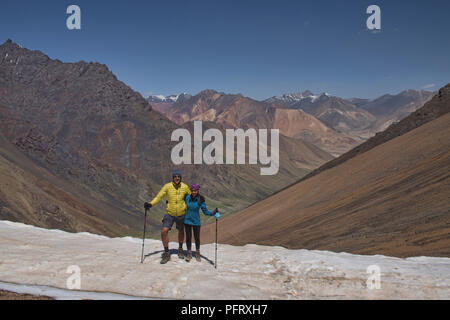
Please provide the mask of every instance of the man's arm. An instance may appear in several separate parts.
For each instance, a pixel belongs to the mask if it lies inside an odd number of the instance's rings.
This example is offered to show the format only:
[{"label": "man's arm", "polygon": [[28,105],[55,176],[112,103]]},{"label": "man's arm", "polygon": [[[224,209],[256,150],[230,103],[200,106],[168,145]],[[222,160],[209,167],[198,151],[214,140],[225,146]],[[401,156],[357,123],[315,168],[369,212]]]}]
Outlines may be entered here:
[{"label": "man's arm", "polygon": [[151,206],[153,206],[160,202],[165,195],[166,195],[167,191],[167,185],[165,185],[159,192],[154,199],[150,202]]},{"label": "man's arm", "polygon": [[186,185],[185,190],[186,188],[186,194],[191,195],[191,191],[189,187],[189,186]]}]

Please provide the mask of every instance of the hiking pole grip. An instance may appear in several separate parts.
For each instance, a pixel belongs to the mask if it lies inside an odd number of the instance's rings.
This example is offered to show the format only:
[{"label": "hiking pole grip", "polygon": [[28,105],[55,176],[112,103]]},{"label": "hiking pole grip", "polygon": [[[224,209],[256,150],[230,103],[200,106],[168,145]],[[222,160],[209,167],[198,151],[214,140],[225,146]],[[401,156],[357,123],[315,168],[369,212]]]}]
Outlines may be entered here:
[{"label": "hiking pole grip", "polygon": [[146,207],[145,212],[144,224],[143,239],[142,248],[141,259],[141,263],[143,263],[144,257],[144,246],[145,238],[146,228],[147,214],[148,210]]}]

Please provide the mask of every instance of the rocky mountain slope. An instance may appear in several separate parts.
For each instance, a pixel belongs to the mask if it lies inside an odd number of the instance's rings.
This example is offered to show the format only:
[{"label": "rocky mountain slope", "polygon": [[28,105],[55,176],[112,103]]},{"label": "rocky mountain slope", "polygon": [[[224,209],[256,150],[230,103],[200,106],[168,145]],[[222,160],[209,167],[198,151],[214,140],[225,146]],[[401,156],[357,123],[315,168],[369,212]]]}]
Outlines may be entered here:
[{"label": "rocky mountain slope", "polygon": [[[327,164],[302,181],[221,221],[220,241],[239,245],[250,243],[280,245],[290,248],[316,249],[365,254],[383,254],[403,257],[422,255],[450,257],[450,217],[448,192],[450,185],[450,84],[438,91],[436,96],[417,111],[355,149]],[[213,242],[214,226],[209,225],[204,228],[204,237]]]},{"label": "rocky mountain slope", "polygon": [[141,228],[142,222],[141,214],[126,211],[115,203],[102,200],[83,190],[75,187],[65,179],[62,179],[48,170],[36,164],[28,158],[13,145],[4,138],[0,132],[0,217],[12,221],[25,221],[36,226],[54,229],[61,229],[72,232],[83,231],[114,236],[119,236],[125,234],[135,234],[135,231]]}]

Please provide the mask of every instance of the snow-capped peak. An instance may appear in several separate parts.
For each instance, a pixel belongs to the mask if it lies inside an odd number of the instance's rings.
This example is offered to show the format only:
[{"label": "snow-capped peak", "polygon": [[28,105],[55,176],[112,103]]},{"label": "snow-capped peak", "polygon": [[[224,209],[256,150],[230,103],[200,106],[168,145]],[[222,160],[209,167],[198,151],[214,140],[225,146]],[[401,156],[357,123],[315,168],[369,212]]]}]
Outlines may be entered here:
[{"label": "snow-capped peak", "polygon": [[167,96],[166,99],[167,100],[171,100],[172,102],[176,102],[178,99],[179,95],[169,95],[171,96]]},{"label": "snow-capped peak", "polygon": [[314,102],[318,97],[319,99],[320,95],[312,95],[307,98],[310,98],[311,102]]},{"label": "snow-capped peak", "polygon": [[184,100],[188,99],[192,96],[185,92],[184,93],[178,94],[173,94],[168,96],[160,95],[151,95],[146,99],[150,102],[154,102],[163,103],[163,102],[168,103],[173,103]]},{"label": "snow-capped peak", "polygon": [[153,97],[157,98],[161,100],[165,100],[167,98],[165,96],[161,95],[154,95]]},{"label": "snow-capped peak", "polygon": [[273,97],[268,99],[269,102],[272,102],[281,101],[285,103],[294,103],[302,101],[306,99],[308,99],[312,102],[314,102],[318,97],[319,99],[320,95],[316,95],[311,92],[312,91],[306,90],[304,92],[300,92],[294,93],[284,94],[281,96],[275,96]]}]

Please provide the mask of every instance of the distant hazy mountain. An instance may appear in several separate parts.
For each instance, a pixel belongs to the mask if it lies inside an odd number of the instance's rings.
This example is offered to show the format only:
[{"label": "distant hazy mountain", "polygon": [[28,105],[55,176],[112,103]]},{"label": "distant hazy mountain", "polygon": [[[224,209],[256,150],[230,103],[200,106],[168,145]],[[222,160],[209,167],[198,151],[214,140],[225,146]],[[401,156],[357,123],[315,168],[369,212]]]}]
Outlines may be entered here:
[{"label": "distant hazy mountain", "polygon": [[422,90],[418,91],[414,90],[407,90],[395,95],[387,94],[375,99],[366,101],[365,103],[359,102],[358,103],[361,108],[366,110],[377,117],[377,121],[368,129],[375,133],[383,131],[392,124],[401,120],[424,105],[428,101],[432,98],[435,92]]},{"label": "distant hazy mountain", "polygon": [[421,90],[421,91],[410,90],[404,91],[396,95],[387,94],[373,100],[369,99],[355,98],[346,99],[333,96],[326,93],[318,94],[314,94],[308,90],[301,93],[294,93],[271,97],[264,101],[279,104],[291,109],[300,109],[313,115],[332,128],[340,132],[344,132],[353,136],[366,139],[385,129],[391,124],[400,120],[419,108],[433,96],[433,92]]},{"label": "distant hazy mountain", "polygon": [[363,100],[357,102],[358,106],[368,111],[376,116],[385,115],[395,114],[400,110],[407,114],[409,114],[415,111],[432,98],[435,92],[423,90],[418,91],[414,90],[407,90],[395,95],[387,94],[372,100]]},{"label": "distant hazy mountain", "polygon": [[347,100],[324,93],[320,94],[314,94],[309,91],[302,92],[304,93],[285,94],[281,96],[267,99],[266,102],[276,103],[281,104],[291,109],[300,109],[307,113],[311,114],[336,131],[354,135],[354,130],[358,130],[369,126],[376,121],[376,117],[371,114],[367,111],[358,107]]}]

